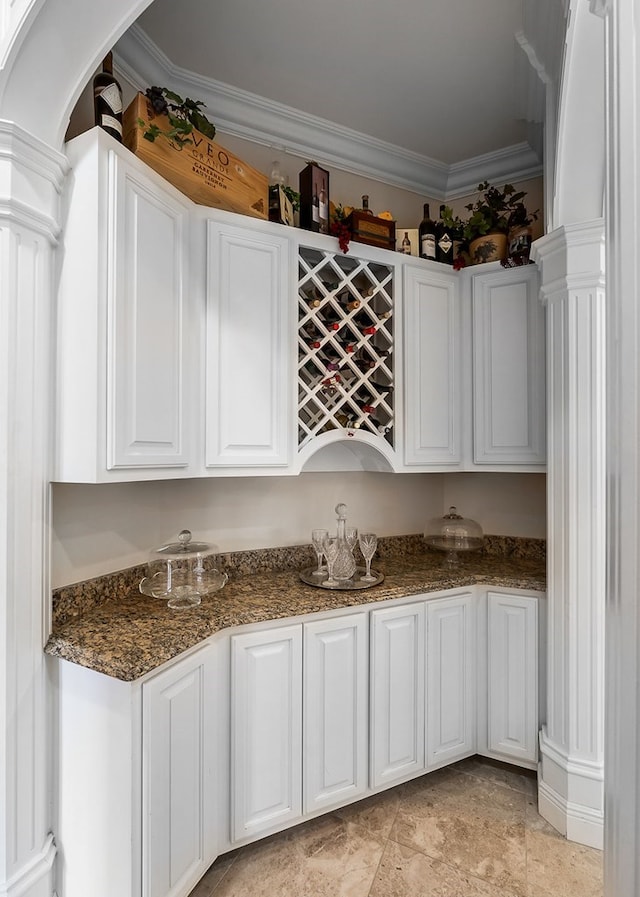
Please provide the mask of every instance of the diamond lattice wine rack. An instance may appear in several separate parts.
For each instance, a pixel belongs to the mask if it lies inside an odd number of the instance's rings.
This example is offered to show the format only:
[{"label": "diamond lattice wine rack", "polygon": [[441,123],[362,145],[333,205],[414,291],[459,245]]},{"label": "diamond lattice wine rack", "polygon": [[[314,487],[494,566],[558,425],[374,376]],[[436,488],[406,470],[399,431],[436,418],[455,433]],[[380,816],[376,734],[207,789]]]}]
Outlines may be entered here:
[{"label": "diamond lattice wine rack", "polygon": [[393,268],[386,265],[302,246],[299,253],[298,301],[299,315],[298,338],[298,406],[299,448],[314,436],[337,429],[358,430],[379,435],[394,446],[393,357]]}]

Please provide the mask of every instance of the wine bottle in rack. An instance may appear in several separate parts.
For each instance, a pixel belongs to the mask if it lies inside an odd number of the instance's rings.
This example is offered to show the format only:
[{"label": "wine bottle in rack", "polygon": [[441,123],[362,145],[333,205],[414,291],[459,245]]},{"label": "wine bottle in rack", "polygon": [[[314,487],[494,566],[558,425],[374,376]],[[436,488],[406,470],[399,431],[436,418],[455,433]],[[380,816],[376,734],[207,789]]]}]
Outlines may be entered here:
[{"label": "wine bottle in rack", "polygon": [[122,143],[122,118],[123,112],[122,91],[120,86],[113,74],[112,55],[110,51],[102,62],[102,71],[95,75],[93,82],[94,107],[95,123],[117,140]]},{"label": "wine bottle in rack", "polygon": [[355,350],[356,341],[348,335],[343,336],[338,333],[334,339],[346,353],[350,354],[354,352]]},{"label": "wine bottle in rack", "polygon": [[367,383],[374,387],[379,393],[388,393],[394,390],[393,384],[389,382],[385,382],[377,378],[371,377],[367,379]]},{"label": "wine bottle in rack", "polygon": [[363,353],[359,353],[352,358],[353,362],[359,370],[365,372],[369,371],[375,367],[377,362],[369,356]]},{"label": "wine bottle in rack", "polygon": [[321,299],[318,294],[317,290],[313,287],[306,286],[300,289],[300,295],[310,308],[318,308],[321,304]]},{"label": "wine bottle in rack", "polygon": [[419,226],[419,234],[420,256],[423,258],[436,261],[436,229],[435,222],[431,219],[429,209],[429,203],[425,203],[423,210],[423,218]]},{"label": "wine bottle in rack", "polygon": [[301,328],[300,333],[304,341],[305,341],[309,348],[314,349],[318,349],[321,347],[322,335],[313,325],[308,325],[305,327]]},{"label": "wine bottle in rack", "polygon": [[357,310],[361,305],[361,301],[353,296],[347,289],[338,294],[337,298],[340,303],[346,310],[351,311]]},{"label": "wine bottle in rack", "polygon": [[319,320],[328,330],[339,331],[343,318],[335,309],[330,306],[326,306],[316,313]]}]

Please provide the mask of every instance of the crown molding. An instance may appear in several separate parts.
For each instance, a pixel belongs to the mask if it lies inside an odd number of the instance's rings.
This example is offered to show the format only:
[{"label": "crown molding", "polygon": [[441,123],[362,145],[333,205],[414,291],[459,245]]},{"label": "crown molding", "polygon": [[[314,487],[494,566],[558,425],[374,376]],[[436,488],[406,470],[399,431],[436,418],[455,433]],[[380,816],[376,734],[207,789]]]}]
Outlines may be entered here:
[{"label": "crown molding", "polygon": [[152,84],[171,84],[172,89],[182,95],[197,96],[205,105],[219,132],[238,137],[348,172],[423,195],[447,199],[467,195],[476,191],[478,183],[483,180],[520,180],[540,176],[543,172],[541,162],[528,144],[520,144],[450,165],[254,94],[215,80],[206,78],[174,65],[138,25],[133,25],[117,42],[114,53],[118,69],[134,88],[143,91]]}]

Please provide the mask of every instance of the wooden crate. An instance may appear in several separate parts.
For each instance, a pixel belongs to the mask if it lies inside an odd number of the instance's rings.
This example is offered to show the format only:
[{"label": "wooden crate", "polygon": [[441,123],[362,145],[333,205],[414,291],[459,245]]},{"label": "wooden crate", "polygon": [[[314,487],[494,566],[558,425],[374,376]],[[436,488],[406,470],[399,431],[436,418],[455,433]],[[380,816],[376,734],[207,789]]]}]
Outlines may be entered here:
[{"label": "wooden crate", "polygon": [[169,127],[166,115],[156,115],[151,105],[142,93],[138,93],[125,112],[123,122],[123,141],[132,152],[196,203],[248,215],[266,220],[268,216],[268,178],[247,164],[216,142],[210,140],[198,131],[192,133],[192,142],[180,150],[163,137],[159,137],[153,142],[146,140],[137,119],[142,119],[146,124],[153,120],[163,130]]},{"label": "wooden crate", "polygon": [[346,223],[350,231],[353,240],[366,244],[388,249],[395,250],[395,222],[377,217],[355,209],[347,218]]}]

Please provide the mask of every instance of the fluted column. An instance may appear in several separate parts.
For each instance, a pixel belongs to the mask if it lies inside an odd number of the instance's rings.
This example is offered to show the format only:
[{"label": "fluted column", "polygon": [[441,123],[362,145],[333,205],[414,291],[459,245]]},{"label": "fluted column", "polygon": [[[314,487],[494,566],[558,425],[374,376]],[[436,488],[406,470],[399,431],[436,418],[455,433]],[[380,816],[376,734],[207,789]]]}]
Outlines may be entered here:
[{"label": "fluted column", "polygon": [[9,897],[52,897],[55,848],[51,828],[52,734],[49,730],[49,697],[43,646],[48,630],[49,585],[48,580],[48,486],[51,458],[50,427],[53,392],[51,362],[54,297],[54,251],[58,234],[59,195],[66,168],[66,158],[12,124],[0,121],[0,726],[0,894]]},{"label": "fluted column", "polygon": [[547,720],[540,733],[539,812],[569,839],[600,848],[603,842],[604,708],[604,625],[606,575],[605,390],[605,325],[604,224],[603,220],[559,228],[536,243],[534,255],[541,269],[541,297],[547,308],[548,506]]}]

